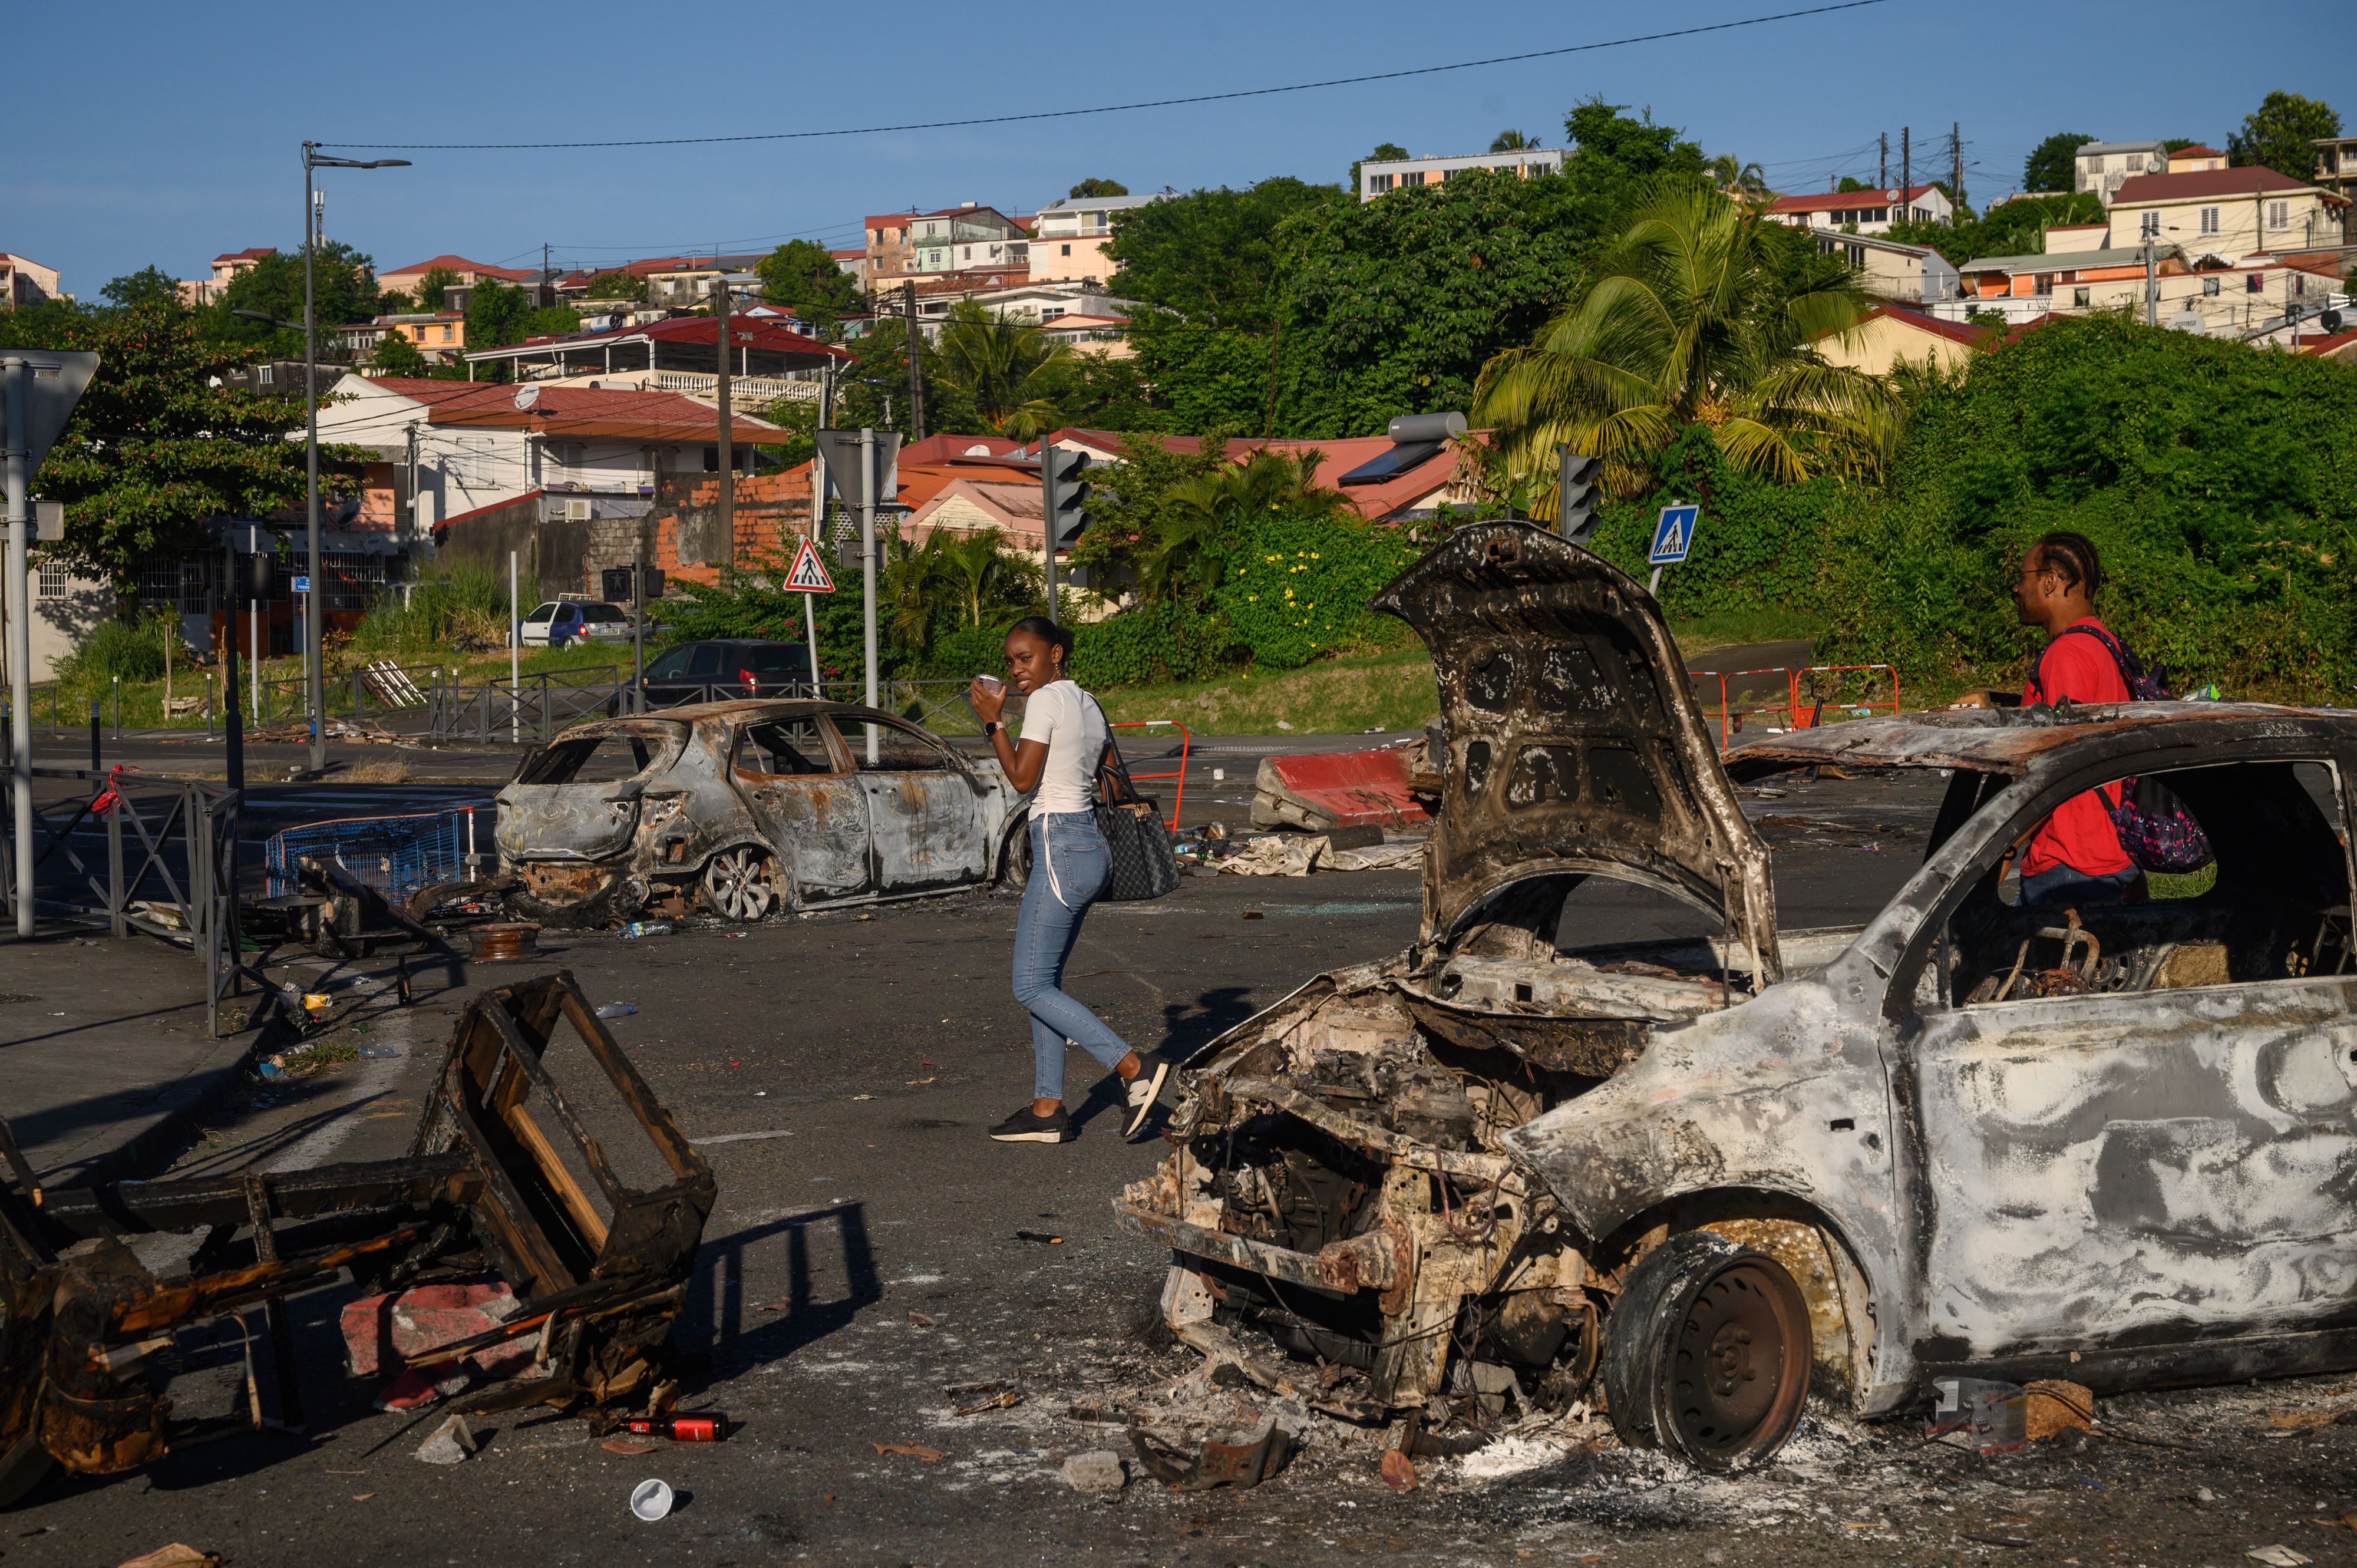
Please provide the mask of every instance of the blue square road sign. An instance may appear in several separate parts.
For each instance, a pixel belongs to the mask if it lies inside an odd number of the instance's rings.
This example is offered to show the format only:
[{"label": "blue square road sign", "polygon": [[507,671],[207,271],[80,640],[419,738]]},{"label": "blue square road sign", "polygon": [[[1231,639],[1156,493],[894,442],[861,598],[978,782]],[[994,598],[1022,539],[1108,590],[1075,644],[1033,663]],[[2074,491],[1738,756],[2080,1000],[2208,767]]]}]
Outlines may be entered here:
[{"label": "blue square road sign", "polygon": [[1700,510],[1698,503],[1665,506],[1660,513],[1648,557],[1650,564],[1657,566],[1684,563],[1691,548]]}]

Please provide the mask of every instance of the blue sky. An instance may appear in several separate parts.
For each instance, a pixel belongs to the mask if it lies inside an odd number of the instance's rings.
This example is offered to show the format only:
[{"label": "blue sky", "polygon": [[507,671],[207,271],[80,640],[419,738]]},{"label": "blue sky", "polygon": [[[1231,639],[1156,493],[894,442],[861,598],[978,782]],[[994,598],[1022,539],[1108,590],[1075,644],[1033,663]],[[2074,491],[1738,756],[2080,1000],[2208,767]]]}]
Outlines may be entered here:
[{"label": "blue sky", "polygon": [[[906,0],[900,5],[722,7],[740,19],[721,40],[705,8],[581,0],[555,9],[491,2],[469,7],[46,5],[12,15],[8,123],[0,144],[0,246],[61,269],[65,289],[91,298],[109,278],[151,263],[192,278],[221,251],[300,242],[298,143],[576,141],[817,129],[1128,102],[1429,65],[1770,14],[1795,0],[1693,0],[1645,8],[1509,0],[1118,5],[1063,12]],[[1332,181],[1380,140],[1427,154],[1477,151],[1509,125],[1560,146],[1564,111],[1588,94],[1652,110],[1705,144],[1763,164],[1779,189],[1822,190],[1837,173],[1875,178],[1875,136],[1910,124],[1943,165],[1950,123],[1961,122],[1974,201],[2015,187],[2027,149],[2051,132],[2222,139],[2271,87],[2323,98],[2357,123],[2341,51],[2293,44],[2330,36],[2348,16],[2320,0],[2265,0],[2227,10],[2166,0],[1954,5],[1891,0],[1873,7],[1706,36],[1411,80],[1206,105],[969,129],[770,143],[550,152],[414,151],[414,168],[328,176],[327,230],[391,268],[446,252],[509,265],[537,262],[543,242],[573,265],[711,248],[756,249],[795,236],[854,246],[863,213],[969,200],[1029,212],[1086,176],[1114,177],[1136,190],[1246,183],[1277,173]]]}]

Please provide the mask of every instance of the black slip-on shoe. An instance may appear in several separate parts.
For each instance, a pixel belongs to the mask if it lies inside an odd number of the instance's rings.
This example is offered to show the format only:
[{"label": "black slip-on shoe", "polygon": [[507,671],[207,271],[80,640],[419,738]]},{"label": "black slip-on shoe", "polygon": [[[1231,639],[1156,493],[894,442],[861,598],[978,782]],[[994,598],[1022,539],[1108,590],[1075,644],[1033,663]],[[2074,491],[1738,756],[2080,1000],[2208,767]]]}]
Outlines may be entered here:
[{"label": "black slip-on shoe", "polygon": [[1027,1102],[1016,1112],[992,1130],[989,1135],[995,1141],[1060,1144],[1071,1140],[1069,1116],[1061,1105],[1049,1117],[1039,1117]]},{"label": "black slip-on shoe", "polygon": [[1171,1069],[1168,1062],[1157,1062],[1125,1085],[1126,1102],[1130,1112],[1124,1137],[1135,1136],[1149,1116]]}]

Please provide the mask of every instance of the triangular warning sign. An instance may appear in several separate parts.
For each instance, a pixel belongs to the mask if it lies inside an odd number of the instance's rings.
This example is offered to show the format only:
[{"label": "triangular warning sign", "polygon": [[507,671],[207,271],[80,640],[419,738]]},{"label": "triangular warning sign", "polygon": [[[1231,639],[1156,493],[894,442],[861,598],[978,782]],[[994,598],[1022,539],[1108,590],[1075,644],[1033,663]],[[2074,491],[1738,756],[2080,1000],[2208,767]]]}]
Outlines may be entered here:
[{"label": "triangular warning sign", "polygon": [[786,590],[821,593],[834,592],[834,585],[812,540],[805,536],[800,542],[794,561],[783,585]]},{"label": "triangular warning sign", "polygon": [[1658,548],[1659,553],[1667,555],[1675,555],[1683,553],[1682,532],[1678,522],[1673,520],[1666,527]]}]

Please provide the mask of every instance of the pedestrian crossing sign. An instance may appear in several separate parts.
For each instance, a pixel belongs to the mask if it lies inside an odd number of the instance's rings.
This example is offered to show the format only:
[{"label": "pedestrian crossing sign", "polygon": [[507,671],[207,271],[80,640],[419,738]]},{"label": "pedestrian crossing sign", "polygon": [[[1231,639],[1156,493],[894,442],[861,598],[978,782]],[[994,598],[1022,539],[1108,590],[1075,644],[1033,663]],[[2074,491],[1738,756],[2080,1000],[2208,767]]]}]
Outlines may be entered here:
[{"label": "pedestrian crossing sign", "polygon": [[1690,551],[1698,520],[1699,504],[1677,504],[1664,507],[1660,513],[1649,554],[1649,564],[1657,566],[1683,563]]},{"label": "pedestrian crossing sign", "polygon": [[834,586],[812,540],[806,536],[801,540],[795,558],[783,584],[785,590],[814,593],[834,593]]}]

